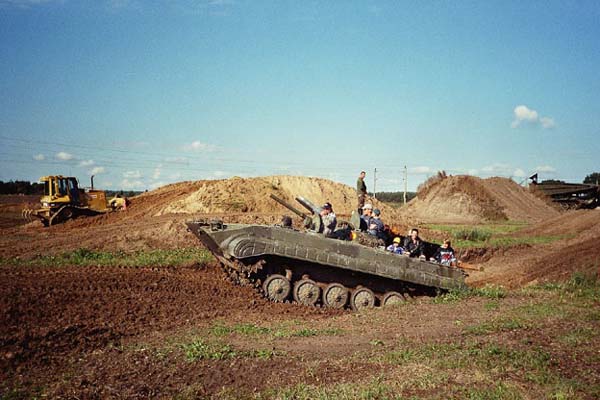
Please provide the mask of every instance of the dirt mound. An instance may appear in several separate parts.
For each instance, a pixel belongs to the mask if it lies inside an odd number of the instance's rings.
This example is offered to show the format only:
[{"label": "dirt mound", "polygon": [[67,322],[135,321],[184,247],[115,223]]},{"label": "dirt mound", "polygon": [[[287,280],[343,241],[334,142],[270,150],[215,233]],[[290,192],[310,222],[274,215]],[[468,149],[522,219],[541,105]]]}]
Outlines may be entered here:
[{"label": "dirt mound", "polygon": [[419,191],[416,198],[409,203],[402,213],[406,218],[413,218],[425,222],[448,223],[474,223],[510,220],[519,221],[538,221],[555,216],[559,213],[543,201],[509,179],[496,177],[486,179],[470,176],[451,176],[439,180]]},{"label": "dirt mound", "polygon": [[560,281],[570,278],[575,272],[592,273],[600,275],[600,247],[598,243],[600,239],[600,210],[578,210],[564,213],[557,217],[539,223],[519,232],[514,236],[547,238],[549,243],[537,245],[526,245],[510,248],[505,251],[499,252],[480,264],[484,269],[484,273],[472,273],[468,280],[469,283],[477,286],[489,283],[501,284],[510,287],[520,287],[531,284],[549,281]]},{"label": "dirt mound", "polygon": [[[332,203],[335,211],[338,215],[349,216],[356,207],[356,191],[351,187],[325,179],[294,176],[271,176],[244,179],[237,177],[224,180],[213,180],[196,182],[197,187],[187,195],[176,201],[160,204],[155,215],[161,215],[173,213],[202,214],[226,213],[279,214],[291,212],[271,199],[269,194],[274,194],[302,211],[306,211],[293,199],[298,196],[306,198],[319,206],[327,202]],[[398,213],[392,208],[373,199],[374,206],[380,208],[384,217],[388,220],[398,219]]]}]

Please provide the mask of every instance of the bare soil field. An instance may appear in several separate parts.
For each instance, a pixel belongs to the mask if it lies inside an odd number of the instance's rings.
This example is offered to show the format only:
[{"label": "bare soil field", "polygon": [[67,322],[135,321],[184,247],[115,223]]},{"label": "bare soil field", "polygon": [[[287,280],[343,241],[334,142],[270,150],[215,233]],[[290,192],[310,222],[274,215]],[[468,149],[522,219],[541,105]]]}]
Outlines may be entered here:
[{"label": "bare soil field", "polygon": [[[484,268],[482,272],[472,271],[469,282],[480,289],[430,298],[417,298],[399,306],[359,313],[268,302],[250,288],[233,285],[211,257],[195,257],[199,242],[185,229],[184,220],[217,217],[229,222],[277,223],[285,210],[266,197],[272,192],[289,201],[301,193],[317,204],[330,200],[339,214],[349,214],[355,204],[354,191],[349,187],[314,178],[270,177],[265,178],[188,182],[169,185],[133,198],[128,211],[78,219],[45,229],[38,223],[0,228],[0,398],[92,398],[222,398],[287,399],[348,398],[594,399],[600,397],[600,286],[598,282],[600,210],[559,214],[552,211],[508,236],[519,244],[503,248],[473,248],[470,263]],[[399,211],[378,203],[388,221],[405,229],[408,225]],[[532,237],[553,238],[539,243],[517,242]],[[520,207],[530,206],[527,197]],[[170,257],[157,259],[156,252]],[[504,210],[505,215],[522,215]]]},{"label": "bare soil field", "polygon": [[11,227],[17,225],[21,225],[25,223],[21,215],[21,211],[25,208],[31,208],[36,207],[39,200],[39,196],[23,195],[0,195],[0,228]]}]

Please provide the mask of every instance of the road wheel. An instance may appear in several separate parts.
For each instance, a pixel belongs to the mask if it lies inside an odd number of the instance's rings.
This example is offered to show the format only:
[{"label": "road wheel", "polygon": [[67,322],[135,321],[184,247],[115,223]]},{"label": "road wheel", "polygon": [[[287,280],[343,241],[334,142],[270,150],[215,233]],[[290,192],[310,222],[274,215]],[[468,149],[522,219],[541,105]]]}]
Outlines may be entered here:
[{"label": "road wheel", "polygon": [[401,304],[406,302],[406,298],[400,293],[393,291],[389,291],[391,292],[386,292],[383,297],[381,303],[383,307],[390,305]]},{"label": "road wheel", "polygon": [[362,287],[354,290],[351,296],[350,301],[351,306],[355,311],[359,311],[374,308],[375,304],[375,295],[370,289]]},{"label": "road wheel", "polygon": [[66,207],[62,212],[60,216],[59,216],[62,221],[66,221],[73,218],[75,214],[73,209],[69,207]]},{"label": "road wheel", "polygon": [[341,309],[347,304],[349,296],[349,292],[347,288],[342,285],[338,283],[331,283],[324,289],[323,294],[323,304],[328,307],[337,309]]},{"label": "road wheel", "polygon": [[285,301],[288,297],[291,291],[291,285],[289,280],[285,276],[277,274],[268,276],[263,285],[263,290],[267,298],[275,302],[281,302]]},{"label": "road wheel", "polygon": [[317,284],[313,281],[309,279],[301,279],[294,284],[293,296],[295,301],[302,304],[309,305],[315,305],[319,298],[320,293],[320,289]]}]

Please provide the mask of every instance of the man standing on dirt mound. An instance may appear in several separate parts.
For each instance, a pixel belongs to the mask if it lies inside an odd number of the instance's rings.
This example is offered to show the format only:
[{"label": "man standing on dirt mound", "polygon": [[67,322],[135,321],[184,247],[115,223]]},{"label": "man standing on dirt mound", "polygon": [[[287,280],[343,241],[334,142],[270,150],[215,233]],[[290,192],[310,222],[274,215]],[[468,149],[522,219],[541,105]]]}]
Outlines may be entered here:
[{"label": "man standing on dirt mound", "polygon": [[361,171],[357,180],[357,184],[358,206],[358,216],[362,215],[362,210],[365,203],[365,201],[367,194],[367,189],[366,184],[364,181],[365,175],[366,177],[366,173],[365,171]]}]

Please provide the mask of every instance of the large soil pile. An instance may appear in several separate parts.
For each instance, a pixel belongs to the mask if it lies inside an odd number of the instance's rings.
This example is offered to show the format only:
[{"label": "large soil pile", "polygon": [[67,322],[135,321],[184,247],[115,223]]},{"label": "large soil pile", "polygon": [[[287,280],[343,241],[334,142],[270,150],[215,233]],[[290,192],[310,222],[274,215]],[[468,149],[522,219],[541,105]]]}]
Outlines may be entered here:
[{"label": "large soil pile", "polygon": [[[195,182],[193,189],[188,191],[188,195],[176,201],[162,202],[157,205],[157,215],[185,213],[191,214],[251,213],[256,214],[290,214],[290,211],[270,198],[271,193],[277,196],[304,212],[308,212],[293,199],[299,196],[304,197],[319,206],[327,202],[331,202],[337,215],[349,216],[356,207],[357,203],[356,191],[351,187],[325,179],[294,176],[270,176],[244,179],[237,177],[224,180],[212,180]],[[385,220],[393,220],[400,217],[394,209],[376,201],[372,201],[381,210]],[[170,187],[166,186],[161,191],[174,191]],[[147,199],[140,195],[140,200]]]},{"label": "large soil pile", "polygon": [[416,198],[411,201],[403,211],[403,215],[408,218],[413,218],[423,222],[450,223],[474,223],[510,220],[534,222],[549,218],[558,215],[558,211],[511,180],[497,177],[485,179],[471,176],[452,176],[441,179],[419,191]]}]

